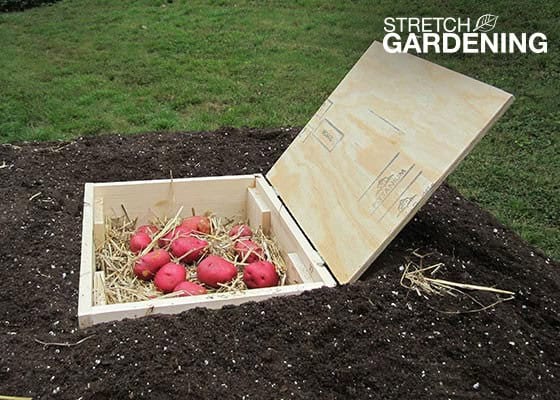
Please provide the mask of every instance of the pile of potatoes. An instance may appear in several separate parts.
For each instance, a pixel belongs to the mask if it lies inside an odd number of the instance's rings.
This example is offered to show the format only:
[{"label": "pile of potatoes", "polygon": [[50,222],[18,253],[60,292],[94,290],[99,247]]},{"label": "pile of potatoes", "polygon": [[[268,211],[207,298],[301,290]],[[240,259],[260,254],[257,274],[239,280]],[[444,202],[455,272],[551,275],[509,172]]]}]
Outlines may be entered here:
[{"label": "pile of potatoes", "polygon": [[[138,258],[134,264],[133,271],[138,278],[145,281],[153,280],[155,287],[163,293],[181,292],[178,296],[188,296],[206,294],[208,288],[216,289],[233,281],[238,275],[238,267],[224,258],[209,252],[209,243],[199,236],[211,233],[212,227],[210,219],[205,216],[192,216],[182,220],[181,224],[162,236],[155,225],[144,225],[137,228],[130,238],[129,246],[131,251],[138,255],[150,246],[156,235],[160,236],[155,248]],[[263,249],[251,239],[253,235],[251,228],[244,224],[233,226],[228,234],[234,241],[234,250],[243,267],[243,281],[248,288],[261,288],[277,286],[280,280],[275,265],[265,259]],[[187,280],[186,264],[196,268],[196,279]]]}]

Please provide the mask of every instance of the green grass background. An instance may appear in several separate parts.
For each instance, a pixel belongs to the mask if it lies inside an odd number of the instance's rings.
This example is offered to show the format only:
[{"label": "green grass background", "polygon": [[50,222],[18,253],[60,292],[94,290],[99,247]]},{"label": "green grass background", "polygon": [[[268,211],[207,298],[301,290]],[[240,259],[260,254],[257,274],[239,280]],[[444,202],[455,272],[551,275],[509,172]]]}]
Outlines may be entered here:
[{"label": "green grass background", "polygon": [[388,16],[457,16],[475,18],[486,13],[498,14],[497,32],[545,32],[549,42],[549,54],[505,55],[428,55],[433,61],[513,93],[517,100],[503,118],[449,179],[468,197],[480,203],[526,239],[556,258],[560,258],[560,146],[558,141],[560,79],[560,57],[558,52],[560,5],[556,0],[538,1],[413,1],[245,1],[65,0],[52,6],[0,15],[0,142],[65,139],[83,135],[171,130],[208,130],[224,126],[269,127],[303,125],[374,39],[381,40],[383,36],[383,19]]}]

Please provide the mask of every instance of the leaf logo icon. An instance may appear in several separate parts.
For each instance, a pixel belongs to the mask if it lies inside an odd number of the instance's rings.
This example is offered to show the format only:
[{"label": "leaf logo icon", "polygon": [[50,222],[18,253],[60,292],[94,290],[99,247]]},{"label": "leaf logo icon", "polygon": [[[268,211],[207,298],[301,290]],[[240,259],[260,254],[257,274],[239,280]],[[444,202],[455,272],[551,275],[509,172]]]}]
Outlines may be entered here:
[{"label": "leaf logo icon", "polygon": [[473,31],[474,32],[480,31],[481,32],[488,32],[492,31],[495,27],[498,17],[498,16],[490,14],[485,14],[478,18],[476,25]]}]

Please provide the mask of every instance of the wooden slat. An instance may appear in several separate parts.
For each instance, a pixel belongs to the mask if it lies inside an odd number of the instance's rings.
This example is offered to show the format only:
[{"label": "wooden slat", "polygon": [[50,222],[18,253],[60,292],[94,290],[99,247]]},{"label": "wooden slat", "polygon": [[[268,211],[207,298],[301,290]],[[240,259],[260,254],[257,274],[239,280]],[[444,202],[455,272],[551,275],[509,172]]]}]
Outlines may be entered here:
[{"label": "wooden slat", "polygon": [[262,227],[264,233],[268,235],[270,231],[271,219],[271,210],[266,206],[261,197],[257,192],[255,188],[248,188],[247,193],[247,217],[249,221],[250,226],[255,229]]},{"label": "wooden slat", "polygon": [[285,260],[288,266],[286,276],[286,283],[291,284],[313,282],[313,277],[311,273],[306,269],[305,265],[297,253],[288,253]]},{"label": "wooden slat", "polygon": [[95,185],[96,197],[103,198],[103,207],[106,215],[123,215],[121,204],[125,206],[130,218],[139,217],[139,224],[146,223],[154,217],[150,210],[161,216],[173,217],[180,207],[184,207],[182,216],[191,216],[191,209],[194,208],[197,214],[202,214],[206,211],[211,211],[220,216],[229,217],[240,217],[245,215],[246,193],[247,187],[254,185],[254,175],[242,175],[238,176],[174,179],[126,182],[100,183]]},{"label": "wooden slat", "polygon": [[259,289],[253,289],[242,292],[235,292],[155,300],[129,303],[105,305],[97,306],[84,316],[83,321],[79,327],[84,328],[99,323],[125,319],[126,318],[136,318],[156,314],[173,314],[197,307],[204,307],[214,309],[218,309],[226,305],[237,305],[251,301],[260,301],[279,296],[296,295],[304,291],[316,289],[324,285],[322,282],[311,283]]},{"label": "wooden slat", "polygon": [[80,327],[85,327],[92,324],[91,316],[91,312],[93,304],[93,275],[95,270],[94,255],[93,228],[93,209],[94,201],[93,184],[86,183],[84,189],[84,205],[83,210],[82,233],[81,258],[79,284],[78,317]]},{"label": "wooden slat", "polygon": [[94,223],[93,230],[94,244],[98,247],[102,245],[105,239],[105,217],[103,205],[103,197],[95,197],[95,189],[94,187],[94,198],[93,219]]},{"label": "wooden slat", "polygon": [[412,217],[445,178],[459,163],[510,104],[513,98],[508,93],[408,54],[387,54],[380,43],[374,43],[360,59],[269,172],[267,177],[302,229],[341,284],[356,280]]},{"label": "wooden slat", "polygon": [[104,305],[106,304],[105,285],[105,275],[103,271],[96,271],[94,275],[93,296],[93,302],[94,306]]}]

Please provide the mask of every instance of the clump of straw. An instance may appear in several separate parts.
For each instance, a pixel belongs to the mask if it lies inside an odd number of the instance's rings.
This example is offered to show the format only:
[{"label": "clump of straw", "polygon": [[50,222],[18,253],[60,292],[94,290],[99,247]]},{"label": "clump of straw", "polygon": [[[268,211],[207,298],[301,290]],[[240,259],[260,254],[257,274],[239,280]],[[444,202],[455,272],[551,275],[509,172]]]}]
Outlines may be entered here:
[{"label": "clump of straw", "polygon": [[[133,266],[138,259],[158,246],[158,241],[181,223],[181,208],[174,217],[170,219],[155,217],[151,223],[158,227],[159,231],[152,239],[151,244],[138,255],[133,254],[129,248],[129,241],[136,228],[136,220],[131,220],[126,212],[124,217],[107,218],[105,222],[105,234],[103,242],[96,250],[96,269],[105,273],[105,292],[107,304],[132,302],[158,298],[167,298],[177,296],[181,293],[172,293],[164,295],[155,288],[153,282],[140,280],[133,274]],[[229,231],[233,225],[244,222],[228,218],[222,218],[207,212],[212,228],[210,234],[198,233],[193,235],[208,242],[207,252],[201,258],[209,254],[220,256],[234,264],[238,270],[237,277],[232,281],[217,288],[207,288],[208,293],[219,292],[232,292],[248,290],[242,278],[244,268],[247,264],[246,259],[240,259],[234,249],[236,242],[243,239],[238,237],[229,237]],[[280,278],[279,285],[285,285],[287,267],[277,243],[258,228],[251,239],[263,249],[263,259],[274,264]],[[196,265],[185,265],[188,280],[197,282],[196,277]],[[170,253],[172,262],[181,263],[183,257],[175,258]],[[169,251],[170,243],[163,248]]]},{"label": "clump of straw", "polygon": [[145,300],[158,296],[158,293],[153,285],[148,284],[138,279],[133,272],[133,266],[137,257],[129,250],[127,239],[131,236],[134,231],[136,221],[127,220],[124,216],[115,218],[107,218],[105,222],[105,234],[102,246],[96,248],[96,269],[105,273],[105,295],[107,304],[130,302]]},{"label": "clump of straw", "polygon": [[[479,306],[478,308],[465,311],[444,311],[436,310],[443,313],[452,314],[469,313],[482,311],[493,307],[500,303],[514,299],[514,292],[509,291],[488,286],[469,284],[434,278],[435,275],[444,264],[438,263],[428,266],[423,266],[423,260],[427,255],[420,255],[416,251],[412,254],[419,259],[419,263],[409,260],[405,266],[400,281],[401,286],[414,291],[419,295],[427,298],[432,295],[443,296],[451,296],[456,297],[460,295],[466,297]],[[472,295],[465,291],[474,291],[494,293],[498,295],[506,295],[509,297],[498,297],[497,301],[487,305],[482,303]]]}]

